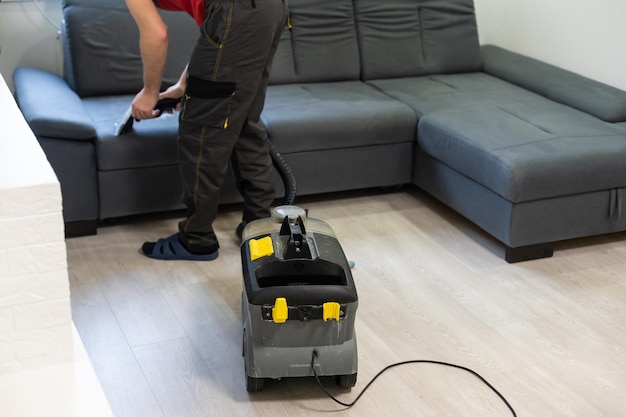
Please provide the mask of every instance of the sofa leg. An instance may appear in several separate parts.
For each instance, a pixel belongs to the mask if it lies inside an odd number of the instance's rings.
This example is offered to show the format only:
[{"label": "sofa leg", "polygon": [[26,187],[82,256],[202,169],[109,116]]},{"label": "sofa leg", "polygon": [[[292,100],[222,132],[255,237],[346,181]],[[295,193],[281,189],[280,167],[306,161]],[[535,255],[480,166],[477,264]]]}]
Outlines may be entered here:
[{"label": "sofa leg", "polygon": [[513,248],[506,246],[505,253],[505,260],[510,263],[513,263],[531,260],[543,258],[548,258],[553,256],[554,247],[553,243],[545,243],[541,244],[531,245]]},{"label": "sofa leg", "polygon": [[67,238],[84,236],[97,234],[97,220],[87,220],[83,221],[65,222],[65,237]]}]

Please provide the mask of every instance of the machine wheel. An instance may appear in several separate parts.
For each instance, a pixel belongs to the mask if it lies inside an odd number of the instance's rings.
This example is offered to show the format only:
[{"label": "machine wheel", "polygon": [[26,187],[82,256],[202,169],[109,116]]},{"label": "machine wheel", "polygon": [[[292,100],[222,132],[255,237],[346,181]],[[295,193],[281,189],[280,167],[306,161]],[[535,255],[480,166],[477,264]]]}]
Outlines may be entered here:
[{"label": "machine wheel", "polygon": [[246,390],[249,392],[257,392],[263,390],[264,386],[264,378],[258,378],[252,377],[248,375],[248,363],[249,361],[248,354],[247,337],[244,329],[243,336],[243,349],[244,363],[244,367],[246,382]]},{"label": "machine wheel", "polygon": [[337,386],[341,388],[351,388],[355,386],[357,381],[357,373],[353,373],[355,374],[343,375],[336,375],[335,378]]}]

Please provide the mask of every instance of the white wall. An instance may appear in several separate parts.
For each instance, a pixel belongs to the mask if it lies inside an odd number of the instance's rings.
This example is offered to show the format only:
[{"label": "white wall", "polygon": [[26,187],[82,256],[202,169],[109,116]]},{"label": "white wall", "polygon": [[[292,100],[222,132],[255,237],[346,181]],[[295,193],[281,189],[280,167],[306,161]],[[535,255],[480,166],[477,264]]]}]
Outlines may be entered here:
[{"label": "white wall", "polygon": [[[62,50],[57,30],[38,10],[33,2],[29,0],[21,1],[12,1],[0,0],[0,73],[4,78],[11,91],[13,91],[12,76],[14,69],[18,66],[32,66],[50,71],[58,74],[62,73]],[[61,0],[36,0],[41,8],[55,25],[59,26],[61,19]]]},{"label": "white wall", "polygon": [[69,286],[60,185],[40,146],[21,114],[2,78],[0,78],[0,102],[3,110],[0,114],[0,123],[4,133],[0,142],[0,373],[13,372],[70,360],[72,356],[72,329]]},{"label": "white wall", "polygon": [[112,417],[112,413],[79,337],[72,323],[69,284],[60,185],[33,133],[22,116],[4,80],[0,76],[0,125],[2,129],[0,144],[0,417]]},{"label": "white wall", "polygon": [[476,9],[481,44],[494,44],[550,63],[617,87],[626,90],[626,0],[474,0]]}]

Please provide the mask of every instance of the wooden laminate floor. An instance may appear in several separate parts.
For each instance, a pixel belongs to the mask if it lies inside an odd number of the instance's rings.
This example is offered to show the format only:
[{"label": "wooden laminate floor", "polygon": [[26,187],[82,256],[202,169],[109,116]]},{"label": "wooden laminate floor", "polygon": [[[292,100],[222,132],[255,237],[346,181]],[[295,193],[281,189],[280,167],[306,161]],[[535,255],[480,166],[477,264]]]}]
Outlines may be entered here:
[{"label": "wooden laminate floor", "polygon": [[[388,193],[365,192],[297,200],[313,217],[328,221],[355,267],[352,271],[360,297],[356,325],[360,374],[356,388],[344,392],[325,382],[342,401],[350,402],[380,369],[395,362],[418,359],[444,361],[468,367],[482,375],[507,398],[519,416],[618,417],[626,414],[626,233],[558,243],[553,258],[507,265],[500,245],[474,226],[414,188]],[[242,285],[239,243],[234,233],[240,214],[237,207],[223,209],[215,226],[221,244],[220,257],[213,262],[155,261],[138,254],[142,242],[169,235],[176,229],[177,217],[128,219],[99,229],[98,235],[67,240],[73,318],[116,417],[283,416],[512,416],[497,396],[471,374],[456,369],[426,364],[408,365],[392,369],[380,377],[354,407],[345,411],[323,395],[312,378],[283,380],[266,384],[265,391],[248,395],[244,381],[240,303]]]}]

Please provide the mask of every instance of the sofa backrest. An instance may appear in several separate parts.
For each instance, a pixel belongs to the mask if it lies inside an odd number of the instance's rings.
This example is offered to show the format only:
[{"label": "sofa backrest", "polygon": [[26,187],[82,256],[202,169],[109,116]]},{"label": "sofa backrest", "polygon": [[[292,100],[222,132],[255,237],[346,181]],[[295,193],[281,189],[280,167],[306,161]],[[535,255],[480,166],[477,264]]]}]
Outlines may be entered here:
[{"label": "sofa backrest", "polygon": [[481,67],[481,57],[474,9],[473,0],[353,0],[359,41],[362,76],[364,80],[418,76],[436,73],[450,73],[480,71]]},{"label": "sofa backrest", "polygon": [[[474,12],[473,0],[288,0],[291,28],[285,30],[274,59],[270,80],[270,84],[276,84],[378,79],[425,75],[432,73],[445,73],[477,71],[481,69],[481,58]],[[124,0],[62,0],[63,12],[63,34],[65,78],[80,97],[136,93],[143,85],[143,78],[138,29],[128,10]],[[163,83],[164,88],[176,81],[190,56],[199,34],[197,26],[186,13],[161,11],[169,30],[170,45]]]},{"label": "sofa backrest", "polygon": [[286,28],[273,61],[270,83],[275,84],[356,80],[360,78],[360,61],[352,0],[288,0],[291,28]]},{"label": "sofa backrest", "polygon": [[[62,0],[63,20],[64,70],[66,80],[75,92],[82,97],[119,94],[132,94],[138,92],[143,86],[142,62],[139,47],[139,35],[137,27],[123,0]],[[169,28],[170,48],[164,75],[164,85],[170,85],[177,80],[188,60],[199,33],[197,26],[186,13],[161,12]]]}]

